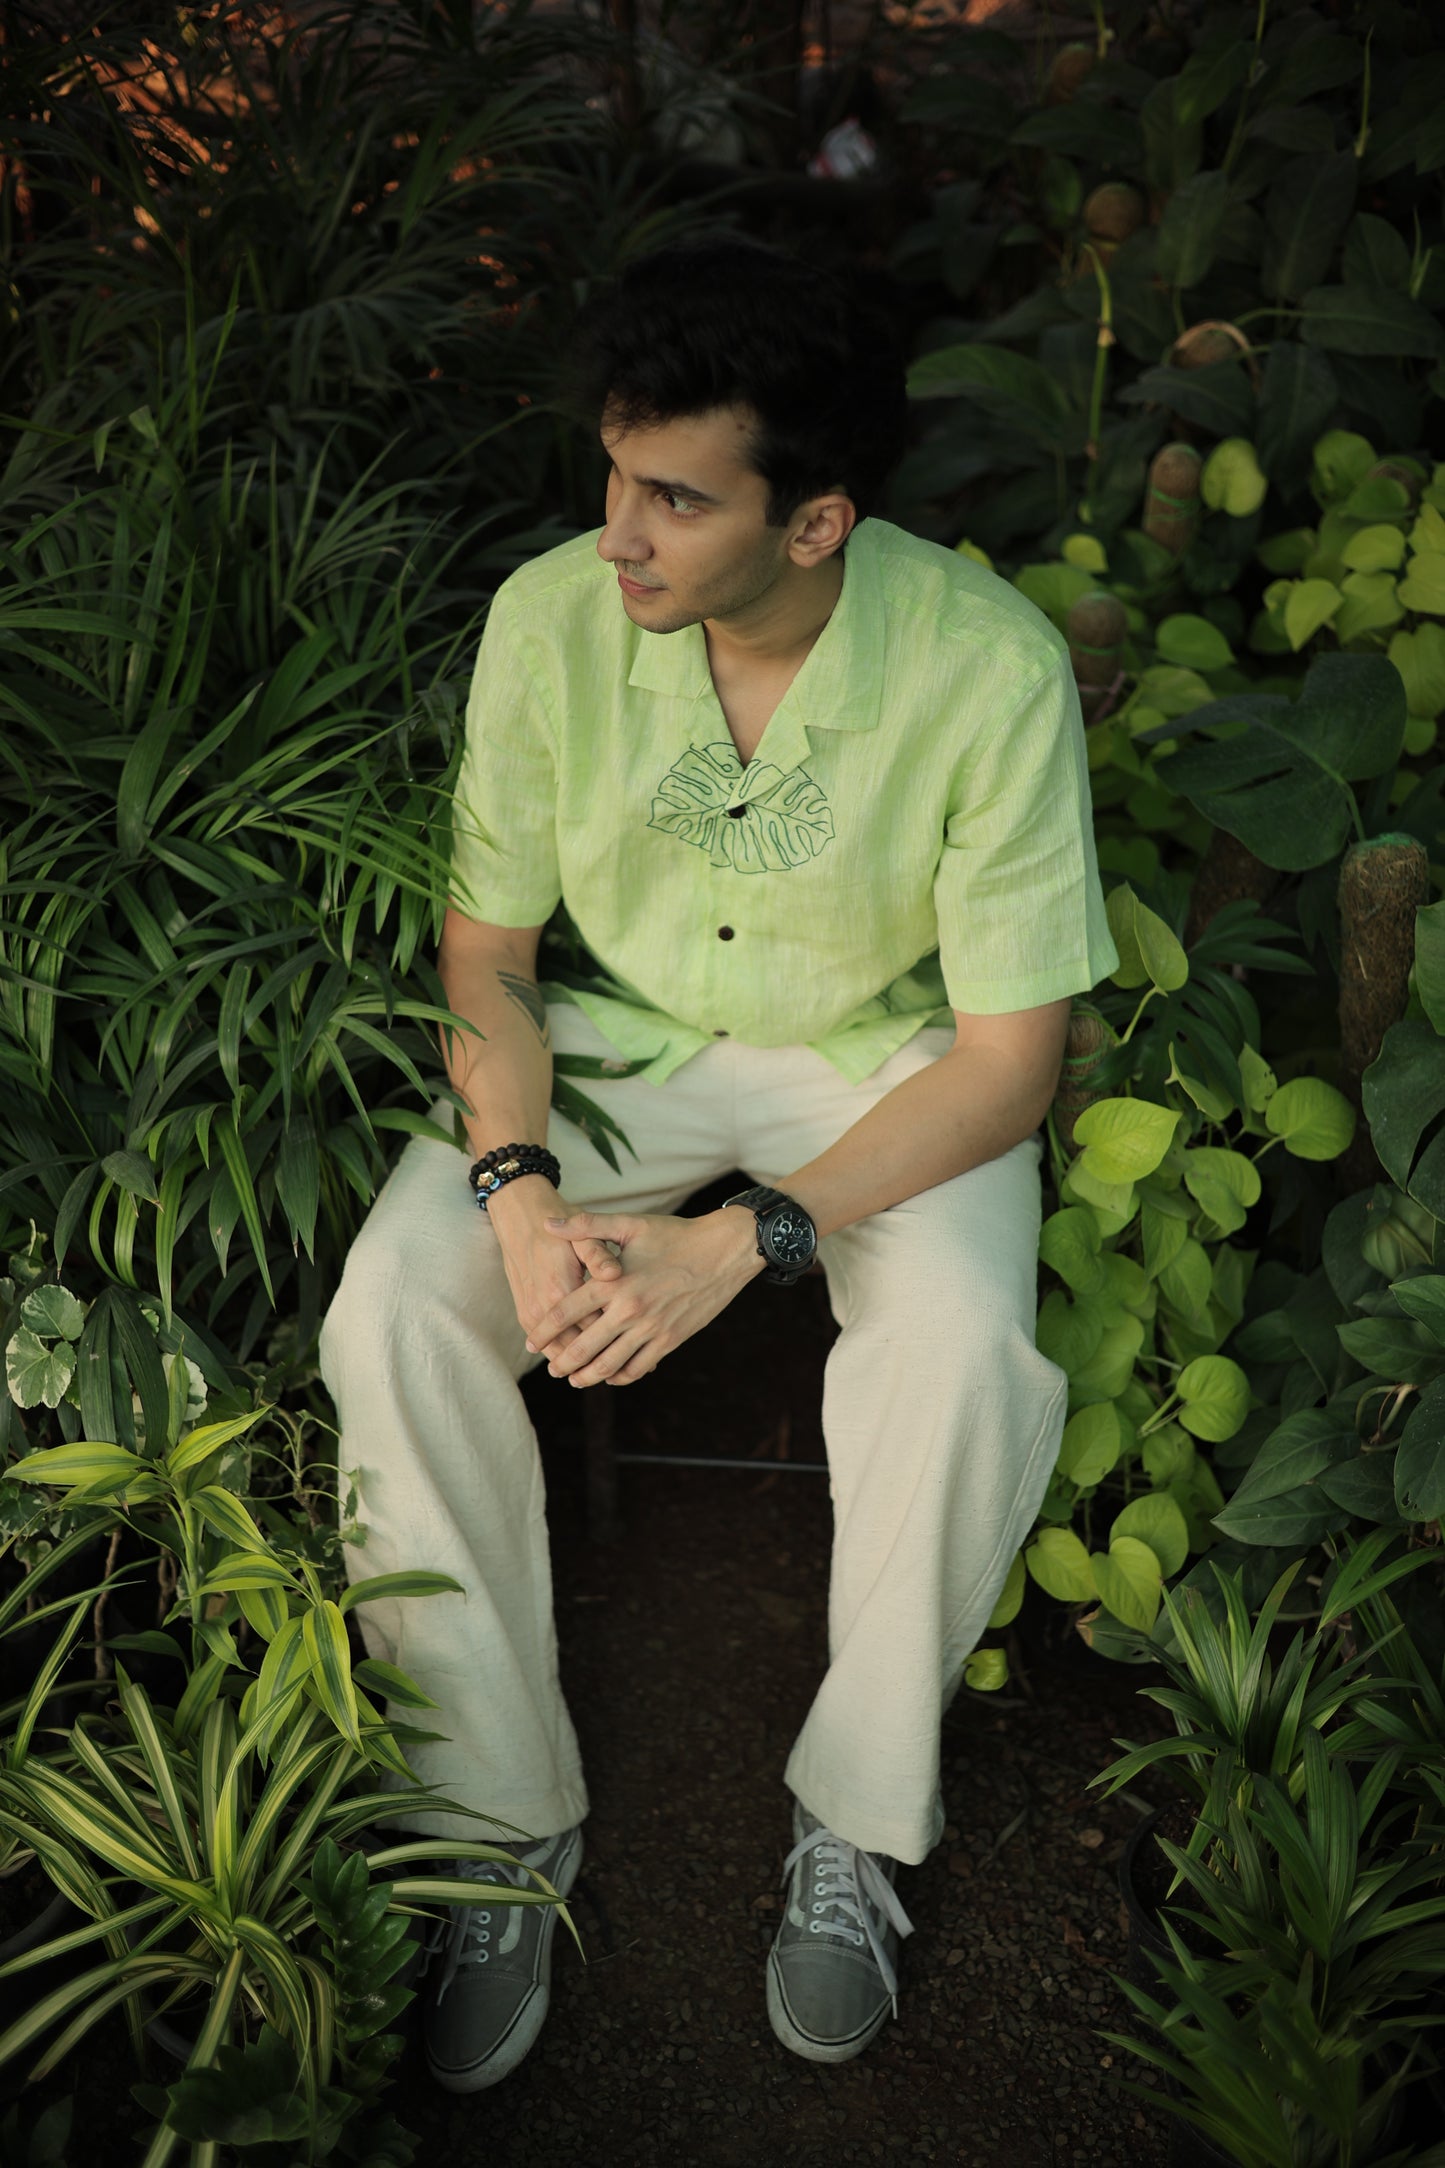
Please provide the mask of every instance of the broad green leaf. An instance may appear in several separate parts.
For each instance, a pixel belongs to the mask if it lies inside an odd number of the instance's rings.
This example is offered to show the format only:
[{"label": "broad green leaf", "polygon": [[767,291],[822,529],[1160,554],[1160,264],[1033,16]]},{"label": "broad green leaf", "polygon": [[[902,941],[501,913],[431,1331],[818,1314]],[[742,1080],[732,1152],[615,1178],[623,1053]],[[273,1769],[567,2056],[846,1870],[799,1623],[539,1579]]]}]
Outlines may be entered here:
[{"label": "broad green leaf", "polygon": [[1394,1281],[1391,1290],[1396,1300],[1409,1316],[1428,1329],[1440,1345],[1445,1347],[1445,1276],[1425,1274],[1411,1279]]},{"label": "broad green leaf", "polygon": [[25,1296],[20,1309],[20,1323],[39,1338],[77,1341],[84,1326],[85,1312],[78,1300],[64,1288],[53,1283],[45,1283],[33,1289]]},{"label": "broad green leaf", "polygon": [[1405,538],[1399,527],[1387,524],[1376,524],[1362,528],[1348,538],[1341,552],[1342,563],[1349,569],[1364,572],[1396,571],[1402,565],[1405,555]]},{"label": "broad green leaf", "polygon": [[1325,625],[1332,619],[1343,603],[1343,591],[1332,582],[1324,579],[1306,579],[1293,583],[1284,605],[1283,622],[1291,645],[1297,652]]},{"label": "broad green leaf", "polygon": [[1395,1496],[1401,1515],[1411,1521],[1438,1521],[1445,1516],[1445,1377],[1426,1386],[1404,1428],[1395,1458]]},{"label": "broad green leaf", "polygon": [[1215,169],[1194,174],[1171,193],[1157,231],[1155,262],[1157,276],[1170,286],[1185,290],[1198,284],[1208,274],[1217,253],[1229,202],[1229,181],[1223,170]]},{"label": "broad green leaf", "polygon": [[1085,1168],[1082,1155],[1070,1164],[1061,1187],[1061,1195],[1066,1203],[1085,1204],[1098,1215],[1102,1231],[1106,1238],[1118,1235],[1132,1218],[1135,1207],[1135,1190],[1133,1184],[1105,1182]]},{"label": "broad green leaf", "polygon": [[1423,1328],[1409,1319],[1377,1316],[1346,1321],[1337,1328],[1340,1342],[1352,1358],[1370,1372],[1393,1383],[1423,1384],[1440,1369],[1440,1347]]},{"label": "broad green leaf", "polygon": [[357,1604],[446,1593],[464,1593],[461,1584],[448,1575],[426,1570],[407,1570],[370,1577],[353,1583],[341,1595],[339,1608],[343,1614]]},{"label": "broad green leaf", "polygon": [[1044,1528],[1024,1551],[1025,1564],[1032,1578],[1049,1594],[1065,1602],[1084,1601],[1099,1595],[1089,1554],[1081,1539],[1070,1529]]},{"label": "broad green leaf", "polygon": [[1324,278],[1355,205],[1358,166],[1351,150],[1324,155],[1305,155],[1289,160],[1272,183],[1264,202],[1265,242],[1261,275],[1264,293],[1274,301],[1294,301]]},{"label": "broad green leaf", "polygon": [[1407,296],[1380,289],[1343,286],[1317,286],[1304,295],[1301,334],[1306,343],[1349,355],[1435,359],[1445,350],[1445,336],[1432,312]]},{"label": "broad green leaf", "polygon": [[1271,1133],[1283,1139],[1287,1150],[1296,1157],[1317,1161],[1334,1159],[1347,1148],[1354,1134],[1356,1120],[1353,1107],[1336,1088],[1317,1078],[1299,1077],[1279,1087],[1264,1110],[1266,1124]]},{"label": "broad green leaf", "polygon": [[1229,644],[1217,627],[1205,618],[1188,613],[1176,613],[1162,619],[1156,631],[1156,644],[1159,653],[1166,661],[1203,672],[1227,667],[1235,660]]},{"label": "broad green leaf", "polygon": [[1265,569],[1276,575],[1291,575],[1302,571],[1317,547],[1317,531],[1307,528],[1298,528],[1267,539],[1260,543],[1255,555]]},{"label": "broad green leaf", "polygon": [[1146,1632],[1152,1627],[1160,1605],[1162,1582],[1160,1563],[1148,1544],[1126,1534],[1111,1542],[1108,1553],[1091,1553],[1090,1562],[1099,1596],[1108,1610],[1124,1624]]},{"label": "broad green leaf", "polygon": [[1092,1293],[1103,1284],[1104,1270],[1100,1261],[1101,1233],[1097,1217],[1088,1206],[1072,1206],[1055,1213],[1044,1223],[1040,1234],[1039,1251],[1040,1259],[1077,1293]]},{"label": "broad green leaf", "polygon": [[[1273,343],[1265,364],[1259,399],[1257,442],[1259,462],[1272,481],[1292,492],[1307,476],[1313,445],[1339,402],[1338,386],[1332,366],[1320,350],[1281,338]],[[1269,570],[1280,574],[1302,569],[1303,555],[1292,561],[1276,561],[1267,551],[1278,552],[1294,538],[1282,535],[1260,546],[1259,555]]]},{"label": "broad green leaf", "polygon": [[1037,608],[1047,615],[1060,631],[1066,631],[1068,612],[1074,603],[1094,590],[1095,582],[1091,574],[1070,563],[1047,562],[1022,566],[1012,584]]},{"label": "broad green leaf", "polygon": [[1415,556],[1397,586],[1398,601],[1408,610],[1433,616],[1445,616],[1445,555],[1430,553]]},{"label": "broad green leaf", "polygon": [[1168,1423],[1142,1441],[1141,1458],[1151,1483],[1161,1487],[1189,1477],[1197,1462],[1197,1450],[1192,1439],[1176,1424]]},{"label": "broad green leaf", "polygon": [[1212,1288],[1212,1274],[1207,1253],[1196,1239],[1187,1235],[1176,1253],[1161,1269],[1158,1276],[1161,1293],[1174,1310],[1187,1320],[1202,1320],[1206,1314]]},{"label": "broad green leaf", "polygon": [[1181,1371],[1175,1383],[1183,1404],[1176,1418],[1193,1436],[1220,1443],[1234,1436],[1249,1409],[1250,1391],[1246,1375],[1238,1365],[1223,1356],[1207,1355],[1194,1360]]},{"label": "broad green leaf", "polygon": [[1116,984],[1127,989],[1150,983],[1163,991],[1174,991],[1188,980],[1188,963],[1181,945],[1163,920],[1141,903],[1128,883],[1121,883],[1110,892],[1105,910],[1120,960],[1112,976]]},{"label": "broad green leaf", "polygon": [[1385,630],[1399,623],[1404,614],[1394,576],[1386,572],[1351,572],[1341,582],[1342,601],[1332,621],[1334,635],[1342,646],[1357,641],[1367,634]]},{"label": "broad green leaf", "polygon": [[1173,1262],[1190,1238],[1188,1216],[1182,1217],[1162,1210],[1148,1196],[1141,1200],[1140,1215],[1144,1269],[1152,1279],[1158,1280],[1165,1269]]},{"label": "broad green leaf", "polygon": [[1236,1110],[1234,1100],[1223,1089],[1203,1083],[1180,1068],[1177,1044],[1171,1040],[1169,1047],[1169,1068],[1167,1081],[1180,1087],[1193,1104],[1213,1123],[1223,1122]]},{"label": "broad green leaf", "polygon": [[1174,1111],[1147,1100],[1111,1098],[1095,1102],[1077,1117],[1074,1127],[1075,1139],[1084,1146],[1083,1163],[1104,1182],[1133,1183],[1154,1172],[1168,1153],[1181,1117]]},{"label": "broad green leaf", "polygon": [[1072,1378],[1098,1349],[1104,1333],[1103,1312],[1087,1296],[1071,1302],[1062,1291],[1053,1290],[1039,1307],[1035,1336],[1038,1351]]},{"label": "broad green leaf", "polygon": [[1424,624],[1412,631],[1398,631],[1392,636],[1388,649],[1388,659],[1400,673],[1405,686],[1410,715],[1433,718],[1445,711],[1445,628],[1432,624]]},{"label": "broad green leaf", "polygon": [[1322,504],[1329,505],[1345,498],[1364,477],[1378,456],[1374,445],[1358,433],[1336,428],[1328,432],[1315,443],[1312,471],[1312,484],[1315,496]]},{"label": "broad green leaf", "polygon": [[1105,576],[1108,570],[1107,558],[1103,545],[1096,536],[1084,533],[1076,533],[1067,537],[1061,546],[1061,554],[1065,562],[1096,575]]},{"label": "broad green leaf", "polygon": [[1011,1623],[1021,1608],[1025,1591],[1027,1577],[1023,1551],[1018,1551],[1011,1562],[1002,1588],[987,1622],[987,1630],[999,1630]]},{"label": "broad green leaf", "polygon": [[1144,1341],[1145,1324],[1138,1316],[1127,1314],[1106,1322],[1097,1348],[1085,1363],[1073,1371],[1070,1377],[1071,1397],[1075,1402],[1117,1400],[1129,1384],[1135,1363]]},{"label": "broad green leaf", "polygon": [[1261,1177],[1253,1161],[1240,1153],[1216,1147],[1199,1146],[1186,1151],[1183,1179],[1186,1187],[1224,1235],[1237,1231],[1245,1222],[1247,1210],[1257,1202],[1261,1193]]},{"label": "broad green leaf", "polygon": [[1445,1034],[1445,898],[1436,903],[1418,908],[1415,917],[1415,944],[1414,977],[1416,991],[1428,1017],[1438,1032]]},{"label": "broad green leaf", "polygon": [[928,352],[913,363],[908,376],[909,396],[918,399],[963,397],[999,420],[1017,428],[1037,442],[1058,451],[1072,444],[1077,426],[1066,391],[1056,376],[1041,364],[1005,348],[972,342]]},{"label": "broad green leaf", "polygon": [[1139,700],[1168,718],[1187,715],[1210,703],[1215,697],[1208,681],[1193,669],[1171,664],[1155,664],[1141,674],[1136,689]]},{"label": "broad green leaf", "polygon": [[1241,1076],[1245,1086],[1245,1104],[1250,1112],[1259,1113],[1264,1111],[1277,1089],[1277,1081],[1273,1072],[1254,1048],[1247,1044],[1241,1049],[1238,1057]]},{"label": "broad green leaf", "polygon": [[985,1692],[998,1690],[1007,1683],[1008,1675],[1007,1657],[1004,1650],[998,1648],[976,1649],[964,1661],[964,1684],[973,1690]]},{"label": "broad green leaf", "polygon": [[1124,1428],[1116,1406],[1107,1401],[1092,1404],[1078,1410],[1065,1426],[1057,1467],[1060,1474],[1081,1488],[1093,1487],[1116,1466],[1124,1441]]},{"label": "broad green leaf", "polygon": [[[1205,462],[1200,479],[1201,494],[1206,505],[1234,517],[1248,517],[1259,510],[1267,495],[1268,483],[1252,443],[1246,438],[1230,437],[1218,444]],[[1174,658],[1199,668],[1219,667],[1185,655]]]},{"label": "broad green leaf", "polygon": [[64,1340],[48,1345],[23,1326],[13,1334],[6,1347],[6,1373],[10,1397],[20,1407],[29,1408],[43,1405],[52,1409],[60,1406],[75,1372],[76,1348]]},{"label": "broad green leaf", "polygon": [[1180,1571],[1186,1561],[1190,1545],[1187,1525],[1178,1505],[1167,1493],[1161,1491],[1131,1499],[1115,1517],[1110,1532],[1110,1550],[1124,1536],[1135,1538],[1148,1546],[1166,1577]]},{"label": "broad green leaf", "polygon": [[1364,1109],[1375,1149],[1393,1181],[1438,1219],[1445,1219],[1445,1137],[1439,1133],[1438,1120],[1445,1111],[1445,1065],[1440,1034],[1424,1019],[1406,1019],[1387,1030],[1379,1058],[1365,1071],[1362,1085]]}]

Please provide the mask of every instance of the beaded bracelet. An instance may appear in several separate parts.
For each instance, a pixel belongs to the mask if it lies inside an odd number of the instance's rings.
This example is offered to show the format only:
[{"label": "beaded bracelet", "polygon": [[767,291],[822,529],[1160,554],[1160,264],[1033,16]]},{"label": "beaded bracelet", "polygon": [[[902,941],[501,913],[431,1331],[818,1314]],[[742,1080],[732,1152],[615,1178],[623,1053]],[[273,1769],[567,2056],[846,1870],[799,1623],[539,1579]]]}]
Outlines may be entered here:
[{"label": "beaded bracelet", "polygon": [[472,1165],[469,1177],[479,1208],[485,1211],[490,1197],[509,1181],[531,1174],[540,1174],[556,1189],[560,1187],[560,1164],[554,1155],[543,1146],[515,1143],[486,1153]]}]

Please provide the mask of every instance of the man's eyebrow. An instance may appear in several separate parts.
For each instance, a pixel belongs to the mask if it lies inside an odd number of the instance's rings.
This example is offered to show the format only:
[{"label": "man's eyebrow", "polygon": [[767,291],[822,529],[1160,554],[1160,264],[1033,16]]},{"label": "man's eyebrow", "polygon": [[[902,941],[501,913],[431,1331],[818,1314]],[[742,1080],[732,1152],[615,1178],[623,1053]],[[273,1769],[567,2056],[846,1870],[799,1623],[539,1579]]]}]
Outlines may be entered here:
[{"label": "man's eyebrow", "polygon": [[675,493],[691,501],[703,504],[716,506],[724,500],[703,491],[684,481],[650,476],[638,476],[638,480],[643,487]]}]

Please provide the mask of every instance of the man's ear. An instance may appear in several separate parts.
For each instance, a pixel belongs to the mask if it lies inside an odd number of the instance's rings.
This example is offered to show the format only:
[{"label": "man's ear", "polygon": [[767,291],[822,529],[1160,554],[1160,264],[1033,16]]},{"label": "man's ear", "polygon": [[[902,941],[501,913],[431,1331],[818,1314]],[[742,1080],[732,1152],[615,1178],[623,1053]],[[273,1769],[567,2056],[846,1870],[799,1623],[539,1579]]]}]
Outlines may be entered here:
[{"label": "man's ear", "polygon": [[846,494],[839,491],[808,500],[795,514],[790,524],[789,555],[800,567],[811,568],[841,549],[857,522],[857,508]]}]

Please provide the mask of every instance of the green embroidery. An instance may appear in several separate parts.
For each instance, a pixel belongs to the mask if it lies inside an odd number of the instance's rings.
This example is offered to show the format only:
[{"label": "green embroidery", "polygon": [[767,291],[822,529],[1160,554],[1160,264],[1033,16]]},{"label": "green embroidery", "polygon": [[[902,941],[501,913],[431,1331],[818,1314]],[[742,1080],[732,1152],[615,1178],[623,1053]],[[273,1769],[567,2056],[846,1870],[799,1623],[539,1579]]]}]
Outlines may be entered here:
[{"label": "green embroidery", "polygon": [[[690,748],[659,783],[648,825],[707,852],[711,864],[747,874],[790,870],[815,858],[834,837],[833,816],[824,792],[804,770],[785,772],[752,762],[745,771],[731,742]],[[733,818],[727,809],[742,803],[747,811]]]}]

